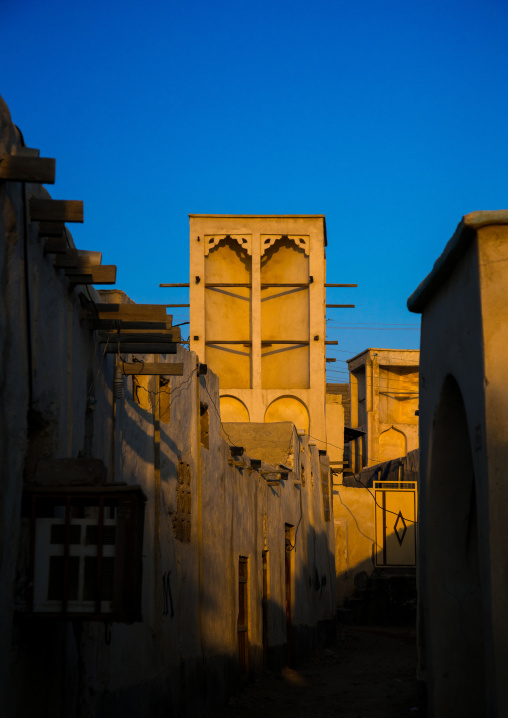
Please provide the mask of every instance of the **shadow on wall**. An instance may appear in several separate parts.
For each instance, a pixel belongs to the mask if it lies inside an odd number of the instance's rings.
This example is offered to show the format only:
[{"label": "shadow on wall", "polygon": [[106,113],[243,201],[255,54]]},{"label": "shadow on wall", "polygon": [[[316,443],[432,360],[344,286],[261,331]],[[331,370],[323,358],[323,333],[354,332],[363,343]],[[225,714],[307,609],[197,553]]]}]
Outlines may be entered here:
[{"label": "shadow on wall", "polygon": [[362,487],[352,487],[334,485],[335,558],[337,585],[337,603],[339,607],[347,606],[348,599],[357,598],[360,590],[366,593],[373,588],[370,581],[372,574],[383,575],[406,574],[415,577],[416,551],[415,495],[413,491],[387,491],[384,500],[381,496],[384,491]]},{"label": "shadow on wall", "polygon": [[[229,698],[237,692],[246,676],[252,679],[258,677],[264,668],[277,671],[285,665],[297,667],[309,659],[313,651],[332,642],[335,636],[335,612],[331,604],[330,567],[333,573],[333,556],[330,551],[323,565],[314,563],[314,553],[327,538],[321,532],[303,544],[296,538],[296,552],[304,551],[311,560],[312,566],[305,561],[299,575],[295,577],[293,569],[295,561],[291,551],[286,553],[284,582],[278,586],[277,595],[263,596],[263,586],[252,576],[247,583],[248,602],[253,610],[247,617],[246,653],[242,649],[245,633],[239,630],[240,616],[239,591],[231,592],[231,603],[219,602],[205,590],[202,609],[205,617],[204,626],[217,615],[230,626],[231,634],[222,642],[205,639],[206,648],[201,654],[180,659],[179,649],[167,651],[164,671],[156,678],[114,693],[106,693],[98,697],[101,715],[121,715],[127,718],[137,718],[141,715],[161,716],[181,716],[202,715],[222,704],[227,704]],[[331,616],[310,625],[299,619],[310,610],[317,614]],[[178,621],[181,608],[175,603],[174,616],[166,615],[164,621]],[[233,652],[223,651],[226,642],[236,646]],[[228,580],[227,570],[224,564],[224,581]],[[199,625],[199,616],[195,616],[195,626]],[[198,588],[195,582],[192,589],[197,592]]]}]

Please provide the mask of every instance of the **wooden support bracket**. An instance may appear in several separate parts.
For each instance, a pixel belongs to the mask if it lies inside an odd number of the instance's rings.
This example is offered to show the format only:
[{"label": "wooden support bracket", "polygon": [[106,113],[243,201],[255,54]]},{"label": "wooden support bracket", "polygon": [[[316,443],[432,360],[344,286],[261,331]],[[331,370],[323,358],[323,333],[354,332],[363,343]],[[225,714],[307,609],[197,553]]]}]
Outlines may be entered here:
[{"label": "wooden support bracket", "polygon": [[0,160],[0,180],[28,182],[43,184],[54,184],[55,180],[55,159],[49,158],[32,157],[17,155],[4,155]]},{"label": "wooden support bracket", "polygon": [[355,308],[355,305],[353,304],[326,304],[326,308]]},{"label": "wooden support bracket", "polygon": [[64,200],[42,199],[32,197],[29,202],[30,208],[30,216],[32,221],[44,221],[77,222],[81,223],[84,221],[83,208],[83,202],[76,200]]}]

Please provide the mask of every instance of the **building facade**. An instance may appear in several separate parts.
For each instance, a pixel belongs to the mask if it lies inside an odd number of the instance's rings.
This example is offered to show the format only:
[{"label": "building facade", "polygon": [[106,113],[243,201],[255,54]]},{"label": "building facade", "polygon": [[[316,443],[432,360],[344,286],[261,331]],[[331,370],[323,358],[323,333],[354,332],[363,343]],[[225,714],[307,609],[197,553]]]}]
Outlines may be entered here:
[{"label": "building facade", "polygon": [[367,467],[401,457],[418,448],[419,350],[397,350],[370,348],[347,361],[350,375],[351,409],[351,427],[363,433],[350,442],[350,470],[356,473]]},{"label": "building facade", "polygon": [[[253,424],[223,424],[219,409],[219,379],[180,343],[180,336],[163,305],[137,305],[119,290],[98,291],[92,286],[111,276],[96,255],[77,250],[63,219],[74,204],[55,202],[34,178],[47,181],[47,162],[38,163],[37,152],[25,147],[4,103],[0,101],[0,263],[3,279],[0,318],[1,385],[0,452],[3,469],[0,490],[0,635],[4,660],[0,661],[0,705],[8,716],[40,715],[79,718],[201,715],[236,691],[243,675],[258,675],[263,667],[299,663],[333,628],[335,596],[329,460],[288,422],[261,424],[270,433],[253,445],[250,435]],[[48,225],[41,212],[60,216]]]}]

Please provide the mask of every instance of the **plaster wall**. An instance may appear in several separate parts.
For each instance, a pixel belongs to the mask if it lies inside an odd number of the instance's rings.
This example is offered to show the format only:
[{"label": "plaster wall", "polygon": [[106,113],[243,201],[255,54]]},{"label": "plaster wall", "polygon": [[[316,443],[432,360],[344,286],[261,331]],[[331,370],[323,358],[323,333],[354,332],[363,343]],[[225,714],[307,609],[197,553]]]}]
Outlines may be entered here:
[{"label": "plaster wall", "polygon": [[[147,376],[123,378],[123,397],[112,399],[113,357],[105,352],[83,309],[83,300],[130,302],[122,292],[99,295],[93,288],[70,287],[66,278],[55,270],[50,254],[45,256],[35,223],[26,222],[23,189],[19,183],[0,183],[0,266],[2,277],[0,338],[2,397],[0,412],[2,473],[0,515],[1,560],[0,633],[6,659],[0,663],[0,703],[10,715],[63,715],[73,718],[122,716],[180,716],[200,714],[235,691],[240,677],[237,622],[240,556],[248,560],[247,673],[258,674],[266,659],[272,666],[298,662],[315,647],[325,627],[332,628],[335,608],[333,525],[330,514],[330,476],[328,460],[307,437],[299,437],[293,424],[270,424],[261,471],[253,470],[247,453],[235,464],[223,435],[219,410],[219,380],[211,371],[199,376],[197,355],[180,347],[176,353],[160,360],[183,363],[183,377],[174,376],[157,394],[155,381]],[[140,485],[147,496],[143,543],[142,622],[108,624],[23,615],[21,598],[26,588],[19,560],[27,549],[20,531],[22,486],[33,481],[41,458],[101,459],[107,469],[107,481]],[[7,111],[1,104],[0,151],[12,152],[21,144]],[[287,444],[288,478],[269,486],[267,478],[280,475],[280,468],[268,462],[272,445]],[[285,610],[287,549],[291,555],[291,616],[288,624]],[[262,552],[269,552],[267,611],[263,612]],[[50,196],[41,188],[27,184],[27,196]],[[153,416],[156,403],[166,407],[158,427]],[[25,294],[25,270],[29,281]]]},{"label": "plaster wall", "polygon": [[332,468],[339,469],[343,467],[344,444],[344,408],[342,403],[343,399],[341,394],[326,393],[326,414],[327,436],[327,452],[330,458],[330,464]]},{"label": "plaster wall", "polygon": [[365,487],[348,487],[335,480],[333,490],[333,501],[335,532],[335,556],[337,591],[337,603],[339,607],[344,606],[346,599],[353,596],[360,576],[370,576],[374,569],[373,555],[376,547],[375,526],[375,506],[372,496]]},{"label": "plaster wall", "polygon": [[431,273],[409,300],[411,310],[422,312],[420,399],[421,484],[419,493],[420,519],[419,523],[420,669],[422,677],[427,676],[431,716],[453,711],[465,716],[482,715],[502,716],[508,713],[508,695],[503,677],[508,667],[506,601],[508,586],[505,575],[503,546],[506,526],[507,487],[502,475],[507,457],[506,440],[507,369],[502,358],[508,338],[503,313],[503,295],[508,277],[506,266],[508,231],[505,212],[477,213],[465,216]]}]

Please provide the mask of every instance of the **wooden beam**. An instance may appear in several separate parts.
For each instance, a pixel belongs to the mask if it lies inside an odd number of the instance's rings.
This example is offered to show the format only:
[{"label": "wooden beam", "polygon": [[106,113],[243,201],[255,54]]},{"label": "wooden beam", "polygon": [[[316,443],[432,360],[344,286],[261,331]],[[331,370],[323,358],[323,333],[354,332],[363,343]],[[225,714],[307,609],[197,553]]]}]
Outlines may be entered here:
[{"label": "wooden beam", "polygon": [[190,287],[189,283],[172,283],[168,284],[166,283],[162,283],[158,285],[160,286],[159,287],[167,288],[172,287],[181,287],[179,288],[186,287]]},{"label": "wooden beam", "polygon": [[121,370],[124,375],[158,375],[183,376],[183,363],[166,363],[144,362],[121,362],[120,365]]},{"label": "wooden beam", "polygon": [[354,287],[358,287],[358,284],[349,284],[325,283],[324,287]]},{"label": "wooden beam", "polygon": [[112,333],[100,332],[100,343],[113,342],[129,343],[133,344],[138,343],[144,344],[148,343],[165,343],[178,341],[180,337],[178,332],[158,330],[148,333],[141,333],[137,332],[121,333],[119,334],[115,332]]},{"label": "wooden beam", "polygon": [[325,340],[325,345],[338,345],[338,340],[327,340],[326,342]]},{"label": "wooden beam", "polygon": [[190,304],[167,304],[164,306],[169,307],[190,307]]},{"label": "wooden beam", "polygon": [[116,265],[100,265],[98,266],[90,266],[89,270],[87,270],[85,274],[80,274],[68,273],[69,282],[74,285],[79,284],[116,284],[116,275],[117,269]]},{"label": "wooden beam", "polygon": [[35,148],[21,147],[14,147],[13,154],[18,156],[25,157],[40,157],[40,150]]},{"label": "wooden beam", "polygon": [[163,322],[126,321],[105,319],[100,319],[89,314],[89,318],[93,329],[107,331],[117,331],[119,327],[122,330],[134,330],[151,332],[155,330],[159,330],[163,331],[168,328],[167,323]]},{"label": "wooden beam", "polygon": [[328,363],[332,363],[336,362],[336,358],[326,358],[326,362]]},{"label": "wooden beam", "polygon": [[59,237],[51,237],[47,239],[44,245],[44,254],[65,254],[69,248],[68,247],[65,236]]},{"label": "wooden beam", "polygon": [[177,344],[173,342],[169,343],[138,343],[130,344],[117,341],[113,338],[105,349],[105,353],[117,353],[119,344],[119,348],[122,353],[137,354],[176,354],[177,350]]},{"label": "wooden beam", "polygon": [[[279,345],[309,345],[309,340],[262,340],[262,346]],[[214,341],[205,341],[205,345],[238,345],[251,346],[252,342],[249,340],[216,340]]]},{"label": "wooden beam", "polygon": [[326,304],[326,308],[355,308],[355,305],[353,304]]},{"label": "wooden beam", "polygon": [[40,221],[38,224],[38,232],[39,236],[60,236],[64,233],[65,227],[64,222],[47,222]]},{"label": "wooden beam", "polygon": [[17,155],[4,155],[0,160],[0,179],[5,180],[37,183],[44,184],[54,184],[55,180],[55,159],[49,158],[29,157],[25,157]]},{"label": "wooden beam", "polygon": [[[76,256],[76,262],[71,262],[71,258],[69,256],[69,264],[64,264],[58,265],[55,262],[55,266],[63,266],[68,267],[66,273],[71,274],[90,274],[91,267],[96,267],[101,265],[102,257],[102,253],[97,251],[77,250],[69,250],[69,255],[72,251],[72,256]],[[77,255],[73,255],[75,251]]]},{"label": "wooden beam", "polygon": [[[179,327],[173,327],[170,320],[163,324],[160,322],[154,327],[152,323],[136,322],[137,326],[133,328],[136,329],[136,334],[148,336],[153,334],[166,335],[176,335],[181,333]],[[125,325],[128,324],[133,324],[133,322],[128,323],[122,322],[116,323],[110,322],[105,328],[101,327],[97,327],[105,334],[112,329],[123,334],[132,333],[132,328]],[[104,320],[98,320],[101,322]]]},{"label": "wooden beam", "polygon": [[308,283],[261,283],[261,289],[272,288],[306,288],[311,285]]},{"label": "wooden beam", "polygon": [[55,268],[61,269],[59,268],[77,267],[78,261],[78,254],[76,249],[68,248],[67,249],[64,255],[55,258],[54,263]]},{"label": "wooden beam", "polygon": [[83,222],[83,202],[76,200],[64,200],[42,199],[32,197],[29,202],[30,206],[30,216],[32,221],[41,221]]},{"label": "wooden beam", "polygon": [[165,305],[155,304],[120,304],[98,303],[94,305],[99,314],[99,319],[104,320],[115,320],[137,322],[154,322],[166,324],[168,318]]}]

